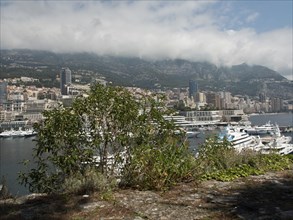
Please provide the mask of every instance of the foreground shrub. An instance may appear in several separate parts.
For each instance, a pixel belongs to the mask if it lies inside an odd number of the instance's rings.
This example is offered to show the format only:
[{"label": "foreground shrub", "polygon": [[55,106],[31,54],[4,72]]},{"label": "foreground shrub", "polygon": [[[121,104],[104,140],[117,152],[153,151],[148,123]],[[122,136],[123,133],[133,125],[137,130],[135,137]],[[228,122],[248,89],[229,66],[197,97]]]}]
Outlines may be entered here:
[{"label": "foreground shrub", "polygon": [[207,140],[200,148],[197,160],[198,167],[196,171],[197,178],[202,179],[213,179],[223,181],[230,181],[240,177],[246,177],[250,175],[259,175],[269,171],[278,171],[287,169],[291,169],[293,166],[293,161],[291,156],[284,156],[272,153],[270,154],[261,154],[257,152],[250,150],[243,150],[239,152],[233,149],[230,144],[225,141],[219,142],[216,137],[212,137]]},{"label": "foreground shrub", "polygon": [[214,136],[206,139],[205,143],[200,146],[199,147],[197,155],[197,176],[201,176],[206,173],[214,172],[214,171],[226,169],[235,165],[237,158],[234,157],[238,154],[237,153],[226,139],[223,140],[223,142],[219,142],[216,136]]},{"label": "foreground shrub", "polygon": [[62,192],[68,194],[89,194],[93,192],[98,191],[102,193],[106,193],[112,191],[117,185],[116,179],[112,179],[112,180],[106,177],[102,174],[96,170],[92,168],[87,168],[84,174],[80,173],[81,172],[74,173],[70,175],[65,179],[63,184],[62,185]]},{"label": "foreground shrub", "polygon": [[[61,107],[43,112],[45,120],[35,125],[35,129],[38,134],[34,151],[33,169],[20,173],[19,178],[22,184],[29,187],[30,192],[39,192],[52,193],[62,191],[62,186],[67,185],[71,192],[79,192],[96,190],[99,186],[99,181],[104,181],[95,171],[99,171],[106,179],[119,178],[122,170],[126,171],[121,175],[128,175],[124,180],[128,181],[127,185],[137,184],[142,185],[145,180],[147,188],[160,188],[181,179],[186,175],[190,175],[186,164],[190,157],[186,152],[186,147],[181,149],[184,142],[181,135],[174,135],[175,126],[163,118],[169,111],[164,107],[163,98],[159,95],[155,96],[141,95],[139,100],[124,88],[119,87],[105,86],[97,84],[92,86],[87,96],[76,97],[71,107]],[[139,173],[144,173],[142,179]]]},{"label": "foreground shrub", "polygon": [[122,184],[134,187],[141,189],[148,189],[163,190],[177,183],[182,181],[192,179],[195,165],[195,159],[189,150],[187,146],[183,144],[179,146],[177,140],[169,136],[165,141],[165,143],[160,145],[160,147],[156,147],[153,145],[145,145],[133,151],[133,156],[129,165],[125,170],[123,175]]}]

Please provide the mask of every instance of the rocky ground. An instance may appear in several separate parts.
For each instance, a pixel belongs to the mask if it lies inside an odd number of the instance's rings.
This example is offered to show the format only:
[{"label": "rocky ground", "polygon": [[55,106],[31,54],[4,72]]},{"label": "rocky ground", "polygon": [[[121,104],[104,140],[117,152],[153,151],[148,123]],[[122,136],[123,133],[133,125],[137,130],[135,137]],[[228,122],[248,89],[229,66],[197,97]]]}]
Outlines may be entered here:
[{"label": "rocky ground", "polygon": [[242,178],[232,182],[206,181],[199,183],[192,182],[179,185],[165,192],[145,191],[140,191],[128,189],[120,190],[112,193],[101,195],[97,193],[89,196],[55,196],[37,195],[33,194],[28,196],[15,199],[0,200],[0,219],[96,219],[134,219],[138,220],[147,219],[180,219],[184,220],[197,219],[293,219],[293,170],[288,171],[269,173],[265,175]]}]

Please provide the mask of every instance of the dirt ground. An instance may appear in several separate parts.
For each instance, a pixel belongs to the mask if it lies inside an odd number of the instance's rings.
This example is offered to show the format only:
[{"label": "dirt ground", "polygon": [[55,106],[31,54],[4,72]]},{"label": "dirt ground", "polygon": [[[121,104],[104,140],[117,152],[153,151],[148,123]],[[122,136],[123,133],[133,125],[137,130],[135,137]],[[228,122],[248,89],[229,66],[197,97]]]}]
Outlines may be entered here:
[{"label": "dirt ground", "polygon": [[34,194],[24,197],[14,199],[0,200],[0,219],[72,219],[76,220],[81,219],[127,219],[131,220],[154,219],[169,219],[183,219],[181,220],[199,219],[293,219],[293,170],[270,173],[259,176],[252,176],[247,178],[243,178],[230,182],[206,181],[199,183],[193,182],[180,184],[165,192],[147,191],[141,191],[129,189],[121,189],[114,192],[110,195],[101,199],[102,196],[98,193],[87,196],[56,196],[38,195]]}]

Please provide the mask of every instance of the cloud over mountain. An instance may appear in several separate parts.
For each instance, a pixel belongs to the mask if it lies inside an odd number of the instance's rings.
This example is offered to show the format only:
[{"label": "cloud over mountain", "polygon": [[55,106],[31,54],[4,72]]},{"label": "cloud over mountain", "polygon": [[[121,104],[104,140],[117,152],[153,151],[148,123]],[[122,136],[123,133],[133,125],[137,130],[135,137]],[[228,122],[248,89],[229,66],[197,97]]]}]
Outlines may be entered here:
[{"label": "cloud over mountain", "polygon": [[54,51],[55,52],[92,52],[102,55],[134,56],[149,59],[183,58],[193,61],[208,61],[220,65],[231,65],[243,63],[265,65],[284,74],[290,74],[292,70],[292,27],[283,27],[264,32],[259,32],[248,25],[262,16],[257,12],[245,11],[239,14],[231,13],[231,6],[227,3],[212,1],[165,1],[159,2],[153,1],[38,1],[1,2],[1,49],[23,48]]}]

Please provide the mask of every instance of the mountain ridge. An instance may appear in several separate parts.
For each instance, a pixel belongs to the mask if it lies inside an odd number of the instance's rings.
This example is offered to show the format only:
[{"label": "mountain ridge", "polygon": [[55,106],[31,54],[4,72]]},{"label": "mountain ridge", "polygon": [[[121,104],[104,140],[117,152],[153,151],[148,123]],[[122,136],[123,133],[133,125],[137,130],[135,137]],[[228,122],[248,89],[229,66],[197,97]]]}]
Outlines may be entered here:
[{"label": "mountain ridge", "polygon": [[107,81],[111,81],[114,85],[131,86],[135,86],[145,88],[172,87],[188,87],[188,81],[192,79],[197,81],[201,90],[213,90],[217,91],[224,90],[230,91],[235,94],[240,93],[248,95],[256,95],[266,88],[263,84],[268,81],[269,83],[283,81],[287,83],[290,82],[279,73],[264,66],[258,65],[251,66],[247,64],[234,65],[230,67],[226,66],[217,66],[214,64],[206,62],[196,62],[180,59],[151,60],[147,60],[135,57],[100,56],[93,53],[55,53],[47,51],[19,50],[1,50],[1,70],[4,65],[8,65],[14,62],[18,63],[22,61],[22,65],[31,65],[35,66],[42,65],[47,66],[52,72],[52,74],[56,74],[61,67],[67,66],[75,72],[81,69],[93,71],[97,75],[105,77]]}]

